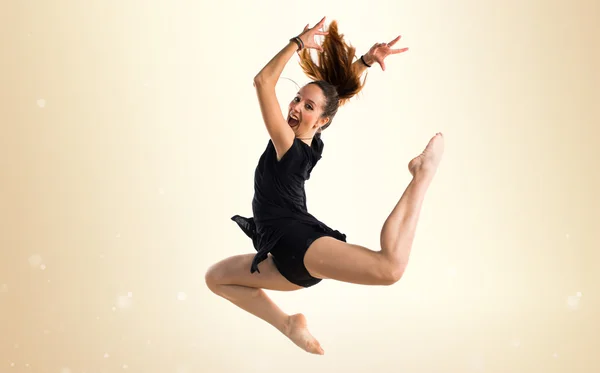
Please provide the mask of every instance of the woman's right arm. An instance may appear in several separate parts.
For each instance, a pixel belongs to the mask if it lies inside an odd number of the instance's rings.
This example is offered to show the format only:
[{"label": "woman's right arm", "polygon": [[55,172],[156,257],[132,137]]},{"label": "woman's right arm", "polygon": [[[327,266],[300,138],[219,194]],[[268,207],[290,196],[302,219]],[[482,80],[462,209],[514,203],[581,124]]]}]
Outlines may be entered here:
[{"label": "woman's right arm", "polygon": [[[282,114],[280,105],[276,96],[275,86],[286,64],[298,49],[298,45],[291,40],[254,78],[254,86],[255,86],[263,119],[270,137],[277,153],[277,158],[281,159],[294,142],[295,135]],[[327,32],[318,31],[325,22],[325,17],[316,25],[310,29],[306,26],[303,33],[299,36],[305,48],[313,48],[318,50],[322,50],[321,46],[315,43],[314,38],[317,35],[326,35]]]},{"label": "woman's right arm", "polygon": [[[254,80],[255,84],[268,85],[275,86],[285,66],[289,60],[298,49],[298,45],[294,41],[290,40],[284,48],[267,63],[255,77]],[[325,17],[312,28],[309,28],[307,24],[302,33],[298,36],[301,40],[304,48],[313,48],[319,51],[323,51],[322,47],[313,40],[316,35],[327,35],[328,32],[319,31],[325,21]]]},{"label": "woman's right arm", "polygon": [[276,95],[276,84],[285,65],[298,48],[297,44],[290,42],[264,67],[254,79],[254,85],[258,99],[260,108],[264,123],[275,148],[278,161],[282,157],[293,144],[295,135],[282,113],[280,105]]}]

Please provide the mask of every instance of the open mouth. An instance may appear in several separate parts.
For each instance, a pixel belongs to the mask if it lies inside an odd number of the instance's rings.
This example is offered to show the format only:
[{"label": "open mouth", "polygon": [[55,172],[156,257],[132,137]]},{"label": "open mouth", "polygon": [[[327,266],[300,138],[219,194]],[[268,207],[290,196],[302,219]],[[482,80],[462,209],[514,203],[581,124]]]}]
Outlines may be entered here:
[{"label": "open mouth", "polygon": [[299,125],[299,123],[298,119],[292,116],[289,116],[287,121],[288,123],[291,127],[295,127]]}]

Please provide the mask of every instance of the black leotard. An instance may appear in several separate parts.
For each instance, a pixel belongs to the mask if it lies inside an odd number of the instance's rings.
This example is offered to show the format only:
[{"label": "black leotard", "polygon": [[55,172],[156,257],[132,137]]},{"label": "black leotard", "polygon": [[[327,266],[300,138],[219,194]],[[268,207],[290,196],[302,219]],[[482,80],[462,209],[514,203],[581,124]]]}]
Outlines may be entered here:
[{"label": "black leotard", "polygon": [[274,144],[270,140],[257,165],[254,178],[254,196],[252,202],[253,217],[247,218],[237,215],[231,217],[251,239],[257,252],[250,268],[251,273],[258,272],[258,264],[267,258],[270,252],[280,273],[291,282],[301,286],[308,287],[322,281],[310,275],[303,264],[304,255],[314,240],[323,236],[330,236],[346,242],[346,235],[332,229],[309,213],[307,209],[305,187],[305,181],[309,179],[312,171],[322,156],[323,143],[318,133],[313,139],[310,146],[296,137],[290,148],[278,162]]}]

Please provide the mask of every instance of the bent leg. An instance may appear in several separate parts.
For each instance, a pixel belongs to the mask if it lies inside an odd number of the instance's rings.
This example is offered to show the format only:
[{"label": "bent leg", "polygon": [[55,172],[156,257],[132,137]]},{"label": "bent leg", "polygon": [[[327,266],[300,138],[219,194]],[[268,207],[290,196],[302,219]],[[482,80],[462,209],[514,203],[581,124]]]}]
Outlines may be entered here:
[{"label": "bent leg", "polygon": [[273,261],[271,254],[257,266],[260,272],[250,273],[250,268],[255,254],[243,254],[234,256],[221,260],[209,268],[206,275],[207,284],[210,288],[212,284],[217,286],[228,285],[242,285],[248,287],[279,291],[289,291],[298,290],[303,288],[288,281],[284,276],[280,274]]},{"label": "bent leg", "polygon": [[315,240],[307,252],[304,259],[306,268],[316,278],[328,278],[345,282],[368,285],[389,285],[398,281],[403,274],[407,265],[421,209],[427,189],[430,185],[442,156],[444,147],[442,134],[437,134],[429,142],[422,154],[414,158],[409,164],[409,171],[414,176],[398,202],[383,225],[380,239],[381,251],[373,251],[361,246],[346,243],[330,237],[325,237]]},{"label": "bent leg", "polygon": [[305,318],[302,314],[290,315],[283,312],[268,296],[262,289],[281,291],[289,291],[298,290],[304,288],[291,283],[280,274],[270,256],[258,265],[260,272],[250,273],[250,268],[254,254],[234,256],[223,260],[210,267],[205,276],[206,284],[210,290],[244,310],[258,317],[272,325],[289,338],[298,346],[311,353],[322,354],[323,352],[318,342],[308,331]]}]

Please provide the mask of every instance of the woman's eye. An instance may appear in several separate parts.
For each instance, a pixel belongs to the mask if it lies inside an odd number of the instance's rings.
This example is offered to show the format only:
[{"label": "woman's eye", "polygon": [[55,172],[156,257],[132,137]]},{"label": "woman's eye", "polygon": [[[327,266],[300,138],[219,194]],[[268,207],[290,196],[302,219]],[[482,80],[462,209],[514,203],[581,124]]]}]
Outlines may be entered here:
[{"label": "woman's eye", "polygon": [[306,105],[307,109],[312,110],[312,106],[310,105]]}]

